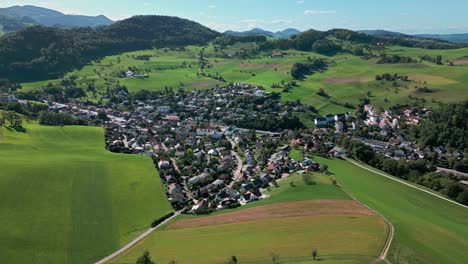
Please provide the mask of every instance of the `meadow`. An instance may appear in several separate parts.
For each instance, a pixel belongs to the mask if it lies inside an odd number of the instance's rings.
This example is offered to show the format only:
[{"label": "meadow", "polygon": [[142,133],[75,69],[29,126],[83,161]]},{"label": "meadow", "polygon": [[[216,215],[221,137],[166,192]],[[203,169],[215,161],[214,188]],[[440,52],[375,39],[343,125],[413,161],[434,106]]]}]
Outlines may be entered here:
[{"label": "meadow", "polygon": [[[125,53],[108,57],[65,75],[78,77],[78,84],[86,88],[90,80],[94,80],[97,87],[101,92],[115,84],[125,85],[130,91],[147,90],[163,90],[168,86],[176,90],[181,88],[186,90],[203,89],[226,85],[230,82],[244,82],[260,85],[268,90],[281,93],[284,101],[299,100],[304,103],[314,106],[321,114],[353,111],[345,106],[345,103],[356,106],[362,98],[368,97],[376,107],[388,108],[393,105],[415,102],[417,98],[429,106],[437,106],[436,101],[449,102],[468,100],[468,94],[465,85],[468,81],[467,68],[468,48],[452,50],[430,50],[400,47],[388,47],[385,52],[390,55],[409,56],[419,62],[413,63],[389,64],[376,64],[377,59],[367,59],[347,54],[340,54],[332,56],[325,56],[311,52],[303,52],[291,50],[283,51],[286,55],[282,58],[269,58],[269,54],[263,53],[252,59],[222,58],[212,51],[214,46],[210,46],[205,49],[205,56],[209,65],[204,72],[213,76],[222,76],[227,82],[223,82],[199,75],[198,58],[200,47],[188,47],[181,51],[161,50],[147,50]],[[324,58],[333,63],[328,70],[314,74],[303,80],[297,82],[297,86],[284,93],[282,88],[272,88],[273,84],[293,81],[289,71],[295,62],[306,62],[308,57],[315,58]],[[400,82],[376,81],[374,76],[389,73],[409,76],[409,82]],[[149,77],[145,79],[117,77],[120,72],[126,71],[130,67],[136,67],[141,74],[146,73]],[[454,62],[456,66],[439,65],[425,61],[420,61],[420,57],[425,55],[434,56],[441,55],[444,61]],[[38,89],[50,81],[42,81],[22,84],[25,90]],[[315,93],[320,89],[324,89],[329,95],[328,99]],[[425,93],[418,91],[416,87],[427,87],[432,91]],[[149,56],[148,60],[137,59],[141,56]],[[92,95],[88,94],[89,99],[96,99]],[[54,83],[59,80],[49,80]]]},{"label": "meadow", "polygon": [[145,230],[153,220],[169,213],[172,209],[167,201],[160,179],[150,159],[141,156],[114,154],[106,151],[104,147],[104,132],[102,128],[92,127],[46,127],[35,124],[24,124],[26,131],[17,131],[4,127],[0,127],[0,221],[0,258],[3,263],[91,263],[111,253]]},{"label": "meadow", "polygon": [[387,236],[387,225],[381,218],[352,200],[338,187],[332,185],[330,177],[322,174],[314,174],[315,184],[309,185],[305,184],[301,175],[295,174],[281,181],[278,187],[266,192],[270,197],[237,209],[221,211],[220,213],[207,216],[196,216],[182,215],[171,222],[161,227],[133,248],[114,259],[109,263],[120,264],[134,263],[144,250],[149,250],[154,259],[163,264],[175,259],[180,263],[225,263],[230,256],[237,256],[240,263],[271,263],[272,254],[278,256],[281,263],[314,263],[311,253],[314,248],[318,249],[320,263],[370,263],[378,256]]},{"label": "meadow", "polygon": [[328,159],[316,157],[317,162],[329,165],[329,169],[343,186],[359,200],[385,216],[395,226],[395,236],[388,257],[392,263],[466,263],[468,256],[466,249],[468,245],[468,211],[464,208],[410,187],[378,175],[358,167],[344,160]]}]

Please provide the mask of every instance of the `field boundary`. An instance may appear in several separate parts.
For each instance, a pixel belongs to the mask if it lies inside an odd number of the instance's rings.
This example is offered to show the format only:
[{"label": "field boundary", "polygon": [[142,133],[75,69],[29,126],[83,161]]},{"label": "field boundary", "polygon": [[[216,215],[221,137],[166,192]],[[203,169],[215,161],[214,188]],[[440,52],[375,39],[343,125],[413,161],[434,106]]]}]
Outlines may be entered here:
[{"label": "field boundary", "polygon": [[383,219],[386,223],[389,229],[389,230],[386,241],[384,245],[378,258],[371,262],[371,264],[376,264],[382,261],[386,262],[387,264],[391,264],[391,263],[387,258],[388,253],[394,237],[394,227],[392,223],[383,215],[369,206],[365,204],[360,201],[345,188],[340,184],[339,183],[340,188],[354,200],[361,205],[367,208]]},{"label": "field boundary", "polygon": [[432,192],[416,186],[407,182],[385,174],[379,171],[372,169],[369,168],[351,159],[347,158],[346,159],[347,161],[359,167],[371,172],[385,177],[392,180],[403,184],[413,188],[424,192],[449,202],[465,208],[468,209],[468,206],[459,203],[455,201]]},{"label": "field boundary", "polygon": [[118,256],[126,251],[132,247],[145,238],[155,230],[162,225],[168,222],[173,219],[180,214],[180,212],[176,212],[176,213],[162,222],[157,225],[158,226],[152,227],[150,228],[128,243],[121,248],[117,251],[106,257],[94,263],[95,264],[103,264]]}]

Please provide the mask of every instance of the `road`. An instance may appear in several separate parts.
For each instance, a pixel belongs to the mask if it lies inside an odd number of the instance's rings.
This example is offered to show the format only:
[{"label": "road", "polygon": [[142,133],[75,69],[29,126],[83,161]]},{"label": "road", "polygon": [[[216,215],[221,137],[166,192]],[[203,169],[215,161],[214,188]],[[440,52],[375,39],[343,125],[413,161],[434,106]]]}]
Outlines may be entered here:
[{"label": "road", "polygon": [[[242,176],[242,172],[243,162],[240,156],[236,151],[232,150],[231,151],[231,155],[235,156],[235,157],[237,161],[237,167],[233,175],[233,180],[229,185],[230,188],[233,188],[232,187],[236,181],[240,180]],[[232,139],[228,137],[226,137],[231,144],[233,150],[237,145]]]},{"label": "road", "polygon": [[97,264],[103,264],[112,259],[123,253],[139,242],[145,238],[160,226],[168,222],[180,214],[180,210],[171,217],[167,219],[155,227],[150,228],[146,231],[130,242],[117,251],[110,255],[94,263]]},{"label": "road", "polygon": [[376,170],[368,168],[369,167],[364,166],[357,162],[351,159],[346,159],[346,160],[359,167],[369,171],[387,178],[398,182],[413,188],[424,192],[449,202],[465,208],[468,208],[468,206],[464,205],[432,192],[427,190],[411,184],[403,180],[401,180],[385,174]]},{"label": "road", "polygon": [[465,173],[461,172],[451,169],[444,168],[442,167],[437,167],[437,172],[447,173],[448,174],[452,174],[457,176],[468,177],[468,173]]},{"label": "road", "polygon": [[[276,135],[280,135],[280,133],[276,132],[267,131],[259,130],[255,130],[256,132],[260,134],[264,134],[272,136]],[[239,128],[237,129],[243,132],[248,132],[252,129]],[[219,126],[220,129],[224,131],[228,129],[230,127],[226,126]]]}]

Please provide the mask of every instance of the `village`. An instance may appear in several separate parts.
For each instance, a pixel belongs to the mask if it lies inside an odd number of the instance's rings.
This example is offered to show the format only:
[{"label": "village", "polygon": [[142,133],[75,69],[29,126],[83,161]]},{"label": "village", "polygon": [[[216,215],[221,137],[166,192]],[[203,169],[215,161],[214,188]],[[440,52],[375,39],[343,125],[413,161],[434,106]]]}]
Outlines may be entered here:
[{"label": "village", "polygon": [[[49,111],[68,114],[80,119],[96,119],[105,112],[106,146],[110,151],[145,155],[152,158],[165,185],[168,198],[173,207],[186,213],[203,214],[244,205],[262,199],[268,198],[264,191],[278,185],[279,181],[293,173],[312,173],[321,169],[319,165],[306,156],[300,160],[294,160],[290,155],[292,148],[303,152],[339,157],[347,157],[347,153],[330,141],[330,133],[334,137],[347,136],[352,137],[371,147],[374,151],[393,159],[417,160],[438,152],[442,155],[457,155],[457,153],[444,153],[443,149],[422,149],[416,144],[405,139],[399,132],[403,126],[417,125],[424,117],[428,110],[408,109],[404,110],[402,116],[387,110],[379,114],[371,105],[365,105],[358,119],[354,113],[327,115],[315,119],[316,128],[310,129],[299,127],[300,133],[293,126],[297,125],[293,114],[306,110],[308,106],[297,103],[282,103],[274,94],[265,92],[261,87],[240,83],[226,87],[194,92],[168,92],[150,96],[148,99],[136,100],[134,109],[130,111],[119,111],[117,105],[129,104],[126,100],[111,107],[86,106],[75,103],[63,104],[55,103],[51,104]],[[252,127],[257,120],[271,120],[277,127],[259,123],[257,127]]]}]

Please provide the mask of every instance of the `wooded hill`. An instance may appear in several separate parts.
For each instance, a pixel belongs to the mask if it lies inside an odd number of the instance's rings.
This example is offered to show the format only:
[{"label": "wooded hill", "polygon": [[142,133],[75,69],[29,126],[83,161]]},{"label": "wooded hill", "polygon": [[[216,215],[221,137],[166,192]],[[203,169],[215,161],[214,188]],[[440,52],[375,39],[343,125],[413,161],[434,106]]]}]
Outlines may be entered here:
[{"label": "wooded hill", "polygon": [[160,47],[170,47],[205,44],[215,39],[219,33],[192,21],[175,17],[161,16],[136,16],[125,20],[120,21],[108,26],[94,29],[90,28],[61,29],[38,26],[29,27],[0,39],[0,72],[7,78],[14,81],[25,81],[56,78],[71,70],[82,66],[90,61],[104,56],[123,52]]}]

